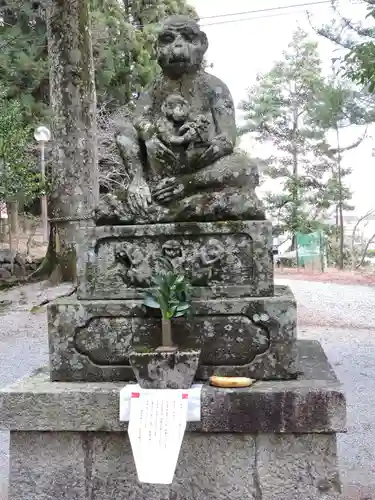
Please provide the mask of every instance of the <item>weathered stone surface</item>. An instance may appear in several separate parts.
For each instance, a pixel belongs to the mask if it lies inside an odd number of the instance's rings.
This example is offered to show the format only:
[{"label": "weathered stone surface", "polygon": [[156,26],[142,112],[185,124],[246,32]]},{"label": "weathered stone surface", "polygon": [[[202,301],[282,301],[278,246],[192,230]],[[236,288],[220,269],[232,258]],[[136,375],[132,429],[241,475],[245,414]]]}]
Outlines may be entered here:
[{"label": "weathered stone surface", "polygon": [[[261,381],[246,389],[219,389],[204,385],[201,394],[201,423],[191,423],[188,428],[207,433],[223,432],[258,433],[301,433],[344,432],[346,423],[345,399],[341,386],[335,376],[319,343],[306,341],[299,341],[300,362],[299,371],[307,374],[294,381]],[[125,384],[120,382],[94,383],[57,383],[49,381],[48,370],[42,370],[34,375],[26,378],[0,391],[0,428],[21,431],[99,431],[116,432],[126,430],[128,424],[119,422],[119,392]],[[314,369],[311,371],[311,360],[314,360]]]},{"label": "weathered stone surface", "polygon": [[192,223],[102,227],[90,228],[78,250],[78,299],[100,299],[143,298],[145,290],[151,286],[151,277],[160,267],[160,257],[169,257],[176,270],[186,275],[194,286],[194,295],[205,297],[269,296],[273,294],[273,278],[272,233],[271,223],[266,221],[253,222],[249,221],[228,221],[213,223]]},{"label": "weathered stone surface", "polygon": [[[296,377],[296,306],[293,294],[288,287],[275,287],[276,296],[218,300],[197,300],[193,302],[193,315],[191,319],[175,320],[172,325],[173,342],[181,349],[201,348],[202,352],[196,379],[207,380],[212,374],[246,376],[258,379],[288,379]],[[161,345],[161,322],[158,312],[144,307],[141,300],[101,300],[79,301],[73,296],[60,299],[48,305],[48,319],[51,377],[55,381],[124,381],[133,379],[133,373],[129,365],[129,353],[133,348],[142,347],[155,348]]]},{"label": "weathered stone surface", "polygon": [[[307,500],[338,500],[340,491],[335,434],[286,435],[243,435],[233,434],[203,435],[186,432],[182,446],[173,485],[151,485],[138,483],[133,458],[127,433],[35,432],[12,432],[10,443],[10,477],[9,500],[42,500],[59,499],[80,500],[111,500],[118,498],[141,500]],[[163,467],[162,463],[154,467]]]},{"label": "weathered stone surface", "polygon": [[286,435],[259,434],[256,439],[257,449],[257,469],[259,480],[259,488],[262,493],[262,500],[278,500],[282,498],[294,500],[337,499],[341,498],[341,485],[338,468],[336,439],[330,434],[319,435],[315,434],[305,434],[302,439]]},{"label": "weathered stone surface", "polygon": [[221,80],[202,70],[202,62],[208,46],[207,38],[195,21],[187,17],[177,16],[166,20],[159,34],[157,46],[159,64],[162,71],[137,102],[133,123],[124,123],[116,137],[116,141],[122,160],[130,178],[129,186],[104,195],[97,212],[97,222],[101,224],[126,224],[175,221],[264,220],[265,216],[263,205],[256,196],[255,189],[259,184],[259,174],[257,166],[245,153],[235,150],[236,138],[235,108],[232,97],[226,85]]},{"label": "weathered stone surface", "polygon": [[131,351],[129,354],[129,361],[135,375],[137,381],[141,388],[150,389],[189,389],[193,382],[198,366],[201,349],[193,349],[188,351],[181,350],[171,351],[161,351],[143,352]]},{"label": "weathered stone surface", "polygon": [[[301,381],[286,381],[282,391],[272,390],[267,393],[264,386],[260,382],[255,384],[252,389],[241,390],[225,389],[220,389],[206,385],[203,389],[202,402],[201,431],[210,432],[236,432],[245,433],[257,431],[258,432],[293,433],[302,432],[321,432],[345,430],[346,407],[345,400],[341,387],[336,383],[327,383],[322,391],[322,382]],[[277,389],[278,385],[274,385],[272,389]]]},{"label": "weathered stone surface", "polygon": [[0,280],[3,279],[5,280],[10,278],[13,275],[17,277],[21,277],[25,275],[26,269],[26,264],[25,260],[20,253],[13,251],[9,249],[0,249]]}]

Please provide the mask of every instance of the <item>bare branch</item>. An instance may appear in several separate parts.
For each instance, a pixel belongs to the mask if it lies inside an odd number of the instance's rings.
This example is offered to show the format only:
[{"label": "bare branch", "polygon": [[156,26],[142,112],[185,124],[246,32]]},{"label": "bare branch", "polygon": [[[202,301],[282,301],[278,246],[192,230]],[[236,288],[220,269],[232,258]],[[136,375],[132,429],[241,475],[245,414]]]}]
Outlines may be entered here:
[{"label": "bare branch", "polygon": [[[355,24],[350,20],[341,14],[341,13],[338,8],[336,0],[332,0],[331,4],[334,11],[339,17],[341,20],[343,24],[344,29],[348,28],[355,32],[361,37],[371,38],[374,39],[375,37],[375,33],[373,28],[365,28]],[[367,2],[365,3],[369,3],[371,2]]]},{"label": "bare branch", "polygon": [[336,154],[345,152],[354,149],[360,145],[364,140],[367,136],[367,127],[368,129],[367,125],[364,133],[363,136],[359,137],[355,142],[350,145],[349,146],[336,148],[330,147],[327,152],[327,156],[332,157],[334,157]]},{"label": "bare branch", "polygon": [[101,188],[107,191],[112,191],[118,189],[123,189],[127,184],[129,179],[128,174],[118,150],[115,140],[115,135],[119,132],[123,125],[131,120],[132,111],[130,106],[125,106],[113,114],[110,114],[108,110],[110,106],[111,102],[108,100],[103,102],[97,111],[98,129],[98,148],[99,170],[99,180]]},{"label": "bare branch", "polygon": [[356,269],[357,269],[362,266],[363,263],[365,259],[368,249],[369,245],[375,240],[375,232],[368,241],[363,251],[362,256],[359,263],[356,265]]},{"label": "bare branch", "polygon": [[355,267],[355,238],[357,230],[361,222],[363,221],[375,213],[375,209],[371,209],[358,219],[354,227],[352,232],[351,245],[352,266],[353,270]]},{"label": "bare branch", "polygon": [[319,28],[315,26],[312,22],[311,15],[308,11],[307,16],[308,20],[311,27],[317,34],[325,38],[330,41],[335,43],[346,49],[352,49],[355,44],[351,41],[343,38],[343,34],[345,27],[341,26],[341,29],[339,33],[335,33],[329,30],[327,26],[324,26]]}]

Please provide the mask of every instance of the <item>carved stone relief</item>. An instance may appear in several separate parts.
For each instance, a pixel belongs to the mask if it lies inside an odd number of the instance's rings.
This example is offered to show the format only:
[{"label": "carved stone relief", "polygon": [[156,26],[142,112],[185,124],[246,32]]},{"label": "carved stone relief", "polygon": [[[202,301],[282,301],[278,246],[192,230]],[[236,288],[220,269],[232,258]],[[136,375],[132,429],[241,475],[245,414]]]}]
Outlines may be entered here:
[{"label": "carved stone relief", "polygon": [[154,242],[150,245],[142,245],[143,241],[139,242],[119,242],[114,245],[113,256],[113,262],[111,266],[111,272],[119,276],[127,287],[145,288],[151,286],[152,275],[159,272],[163,269],[163,256],[171,263],[176,272],[187,275],[193,286],[209,286],[214,284],[230,282],[237,283],[245,278],[242,274],[247,272],[247,278],[251,279],[252,275],[251,258],[251,243],[249,239],[240,235],[235,238],[237,245],[233,245],[233,235],[231,242],[220,234],[219,237],[189,239],[184,238],[167,240],[163,243]]}]

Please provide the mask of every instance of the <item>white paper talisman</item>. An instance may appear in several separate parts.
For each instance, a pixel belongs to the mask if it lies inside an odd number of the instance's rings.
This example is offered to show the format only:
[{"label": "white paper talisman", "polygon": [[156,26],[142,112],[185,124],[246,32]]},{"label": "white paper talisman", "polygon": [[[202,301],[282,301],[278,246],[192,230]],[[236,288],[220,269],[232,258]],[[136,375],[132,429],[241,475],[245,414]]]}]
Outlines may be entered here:
[{"label": "white paper talisman", "polygon": [[[191,388],[184,391],[188,393],[188,399],[187,422],[200,422],[201,414],[201,392],[203,385],[201,384],[193,384]],[[130,412],[131,394],[143,391],[138,384],[128,384],[120,390],[119,418],[121,422],[128,422],[130,417]]]},{"label": "white paper talisman", "polygon": [[186,426],[188,403],[188,391],[179,390],[141,389],[131,393],[130,416],[128,430],[139,481],[144,483],[159,484],[171,484],[173,479]]}]

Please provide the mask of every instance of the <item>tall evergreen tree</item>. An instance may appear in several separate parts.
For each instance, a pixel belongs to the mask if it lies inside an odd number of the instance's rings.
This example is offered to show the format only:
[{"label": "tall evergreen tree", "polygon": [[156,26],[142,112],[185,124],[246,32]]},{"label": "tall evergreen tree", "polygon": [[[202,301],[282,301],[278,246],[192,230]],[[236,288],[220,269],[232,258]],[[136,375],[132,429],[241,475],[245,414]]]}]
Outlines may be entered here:
[{"label": "tall evergreen tree", "polygon": [[307,204],[307,194],[311,195],[311,177],[309,171],[312,161],[317,156],[317,147],[324,137],[324,132],[309,118],[317,96],[324,84],[316,43],[311,42],[302,30],[297,30],[281,61],[277,62],[269,72],[258,76],[255,86],[248,90],[248,98],[241,103],[246,123],[241,132],[252,132],[259,142],[272,145],[277,152],[270,158],[270,165],[265,174],[282,182],[282,192],[278,194],[268,194],[267,201],[270,212],[280,223],[279,231],[288,232],[294,235],[296,231],[308,231],[315,224],[310,215],[310,208]]},{"label": "tall evergreen tree", "polygon": [[[354,89],[352,85],[333,76],[327,82],[323,88],[316,105],[312,110],[314,121],[326,131],[325,141],[321,146],[322,153],[326,156],[328,164],[327,174],[325,179],[323,197],[328,200],[334,206],[336,215],[335,233],[336,239],[339,243],[338,264],[340,268],[344,268],[344,212],[355,208],[350,204],[351,193],[344,181],[353,170],[343,166],[342,162],[345,152],[359,146],[366,135],[359,132],[358,139],[347,145],[343,146],[342,130],[352,125],[364,125],[375,120],[374,106],[366,105],[360,93]],[[334,136],[333,141],[329,141],[328,134],[333,132]]]},{"label": "tall evergreen tree", "polygon": [[[157,69],[154,50],[155,32],[155,24],[167,15],[175,13],[186,13],[192,11],[185,0],[90,0],[89,4],[93,36],[94,59],[96,72],[96,83],[99,105],[104,102],[109,103],[109,108],[128,103],[134,92],[139,92],[153,77]],[[0,28],[0,83],[8,89],[9,97],[19,99],[25,110],[25,117],[32,123],[48,114],[49,94],[48,55],[44,2],[40,0],[0,0],[0,17],[2,21]]]},{"label": "tall evergreen tree", "polygon": [[28,152],[28,148],[32,136],[30,127],[25,126],[22,115],[22,108],[20,103],[14,99],[11,100],[4,98],[4,93],[0,91],[0,199],[1,205],[6,202],[11,225],[11,231],[16,235],[18,231],[18,207],[20,203],[27,203],[40,193],[40,176],[30,164]]},{"label": "tall evergreen tree", "polygon": [[374,109],[362,98],[363,94],[354,89],[352,85],[334,78],[327,80],[322,75],[316,44],[309,41],[306,34],[299,30],[295,33],[283,60],[275,64],[271,71],[259,77],[255,86],[249,90],[248,99],[242,103],[246,122],[242,132],[252,132],[258,141],[271,145],[275,152],[268,160],[270,166],[264,171],[267,176],[281,181],[281,192],[268,194],[266,200],[270,212],[280,232],[287,232],[293,236],[298,231],[307,232],[325,226],[331,211],[336,213],[335,235],[339,243],[339,266],[343,267],[344,251],[344,211],[354,209],[350,204],[351,192],[345,184],[345,179],[352,171],[342,165],[343,153],[358,146],[365,136],[360,133],[358,139],[351,144],[342,146],[341,128],[374,122]]}]

